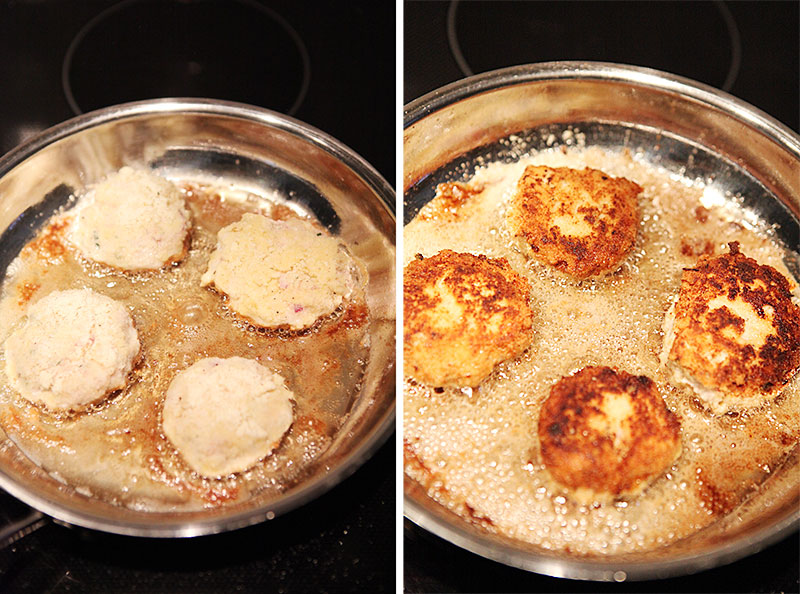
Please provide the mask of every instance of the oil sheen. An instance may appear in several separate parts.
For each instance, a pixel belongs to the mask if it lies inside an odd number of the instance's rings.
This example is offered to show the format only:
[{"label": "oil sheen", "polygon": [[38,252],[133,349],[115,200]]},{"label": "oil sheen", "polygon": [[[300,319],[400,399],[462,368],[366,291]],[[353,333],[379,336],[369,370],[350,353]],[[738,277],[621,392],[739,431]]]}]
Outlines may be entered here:
[{"label": "oil sheen", "polygon": [[[702,252],[725,253],[728,242],[739,241],[743,253],[790,276],[782,260],[787,254],[771,228],[742,206],[735,196],[724,196],[703,181],[688,179],[636,159],[628,152],[612,152],[594,148],[574,147],[541,151],[512,163],[481,163],[454,202],[453,194],[439,192],[404,229],[404,259],[406,263],[419,254],[430,256],[445,248],[503,258],[530,281],[535,334],[532,344],[522,356],[499,365],[486,381],[474,389],[432,389],[406,377],[404,384],[404,448],[406,473],[426,488],[430,496],[444,506],[491,531],[543,547],[583,555],[601,555],[650,550],[692,534],[732,511],[775,470],[800,438],[800,381],[796,375],[778,397],[761,407],[736,415],[714,416],[704,410],[688,389],[673,385],[659,361],[663,338],[662,320],[679,288],[682,269],[693,265]],[[607,503],[579,504],[548,480],[539,456],[537,432],[538,412],[555,381],[588,365],[606,365],[653,379],[667,404],[680,418],[682,453],[678,461],[639,496]],[[636,244],[618,272],[600,280],[575,281],[521,254],[505,227],[505,208],[517,181],[528,164],[594,168],[635,181],[644,188],[640,198],[641,221]]]},{"label": "oil sheen", "polygon": [[[4,353],[0,355],[0,422],[6,432],[29,458],[63,483],[86,495],[140,510],[192,510],[263,496],[266,500],[298,482],[330,444],[349,411],[360,384],[368,354],[367,309],[361,285],[341,308],[308,330],[297,332],[266,331],[252,327],[228,308],[222,295],[199,285],[220,228],[239,219],[244,212],[258,212],[276,219],[302,215],[315,220],[279,197],[263,197],[237,191],[229,186],[178,180],[193,217],[190,251],[180,263],[155,272],[130,274],[83,260],[65,238],[72,218],[69,210],[54,215],[9,266],[0,301],[0,342],[22,321],[26,306],[56,289],[91,288],[120,302],[131,312],[142,346],[142,354],[126,388],[85,412],[56,415],[26,402],[9,387],[5,372]],[[160,420],[165,393],[174,375],[202,357],[248,357],[283,375],[296,400],[294,423],[276,451],[247,471],[219,479],[207,479],[193,472],[162,433]]]}]

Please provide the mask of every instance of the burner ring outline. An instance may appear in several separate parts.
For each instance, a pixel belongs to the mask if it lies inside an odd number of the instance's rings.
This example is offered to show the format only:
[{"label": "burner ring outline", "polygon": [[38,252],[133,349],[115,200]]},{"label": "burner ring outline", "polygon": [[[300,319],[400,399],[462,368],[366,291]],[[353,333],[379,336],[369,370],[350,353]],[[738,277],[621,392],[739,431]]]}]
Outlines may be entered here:
[{"label": "burner ring outline", "polygon": [[[70,73],[75,52],[84,38],[98,23],[119,11],[136,4],[142,4],[149,0],[125,0],[109,7],[99,13],[89,20],[78,32],[70,43],[62,62],[61,73],[62,90],[69,106],[75,115],[80,115],[85,112],[76,101],[70,80]],[[310,85],[311,72],[309,53],[302,39],[289,22],[274,10],[261,4],[255,0],[233,0],[239,4],[252,8],[263,13],[280,25],[290,37],[299,53],[303,66],[302,81],[296,98],[285,114],[293,117],[305,99]]]},{"label": "burner ring outline", "polygon": [[[742,51],[741,36],[733,14],[723,0],[712,0],[718,10],[724,22],[731,44],[731,54],[729,67],[723,83],[719,88],[726,92],[730,92],[738,76],[741,65]],[[457,10],[461,0],[450,0],[448,8],[446,23],[446,31],[448,43],[452,54],[459,68],[466,77],[475,75],[464,55],[459,42],[456,27]]]}]

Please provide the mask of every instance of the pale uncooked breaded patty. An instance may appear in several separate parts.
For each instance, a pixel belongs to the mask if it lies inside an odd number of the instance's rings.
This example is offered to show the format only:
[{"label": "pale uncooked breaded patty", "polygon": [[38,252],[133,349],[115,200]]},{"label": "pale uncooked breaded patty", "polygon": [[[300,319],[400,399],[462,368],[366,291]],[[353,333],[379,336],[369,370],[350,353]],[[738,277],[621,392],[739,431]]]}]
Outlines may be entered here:
[{"label": "pale uncooked breaded patty", "polygon": [[578,279],[602,275],[616,270],[635,242],[639,220],[637,197],[642,190],[639,185],[625,178],[614,178],[601,171],[588,168],[581,170],[562,167],[528,166],[519,180],[507,212],[507,222],[510,230],[530,256]]},{"label": "pale uncooked breaded patty", "polygon": [[192,469],[205,477],[220,477],[246,470],[274,451],[293,422],[294,409],[293,394],[286,386],[282,377],[255,361],[239,357],[202,359],[176,375],[167,391],[162,420],[164,433]]},{"label": "pale uncooked breaded patty", "polygon": [[168,180],[147,171],[124,167],[95,186],[80,199],[76,208],[76,215],[69,237],[86,258],[117,268],[130,271],[155,270],[182,259],[187,250],[190,217],[180,190]]},{"label": "pale uncooked breaded patty", "polygon": [[318,318],[333,313],[351,294],[356,284],[357,274],[355,264],[339,241],[308,221],[295,218],[274,220],[261,215],[247,213],[238,221],[219,231],[217,246],[210,259],[208,268],[201,280],[202,286],[211,286],[228,297],[230,307],[256,325],[263,327],[286,327],[300,329],[313,325]]},{"label": "pale uncooked breaded patty", "polygon": [[636,495],[661,474],[676,460],[681,450],[679,420],[667,407],[654,382],[645,376],[637,376],[607,367],[586,367],[572,375],[564,377],[554,384],[540,411],[538,430],[542,460],[551,477],[559,484],[568,488],[575,499],[582,502],[610,500],[615,497]]},{"label": "pale uncooked breaded patty", "polygon": [[445,250],[431,257],[410,261],[404,272],[404,361],[406,374],[432,386],[477,386],[489,375],[497,364],[518,355],[528,347],[532,339],[532,313],[529,303],[529,283],[513,270],[505,259],[492,259],[485,256]]},{"label": "pale uncooked breaded patty", "polygon": [[684,270],[678,297],[673,310],[668,312],[664,326],[665,334],[663,359],[671,366],[676,381],[690,385],[698,396],[714,412],[719,414],[763,404],[791,378],[800,366],[800,308],[793,302],[790,281],[771,266],[762,265],[741,253],[737,243],[732,242],[729,253],[714,257],[702,255],[694,267]]},{"label": "pale uncooked breaded patty", "polygon": [[98,401],[113,391],[124,388],[140,349],[140,343],[130,315],[126,308],[112,299],[87,288],[52,292],[31,306],[22,325],[13,332],[5,342],[6,373],[12,386],[26,399],[57,411],[78,410]]}]

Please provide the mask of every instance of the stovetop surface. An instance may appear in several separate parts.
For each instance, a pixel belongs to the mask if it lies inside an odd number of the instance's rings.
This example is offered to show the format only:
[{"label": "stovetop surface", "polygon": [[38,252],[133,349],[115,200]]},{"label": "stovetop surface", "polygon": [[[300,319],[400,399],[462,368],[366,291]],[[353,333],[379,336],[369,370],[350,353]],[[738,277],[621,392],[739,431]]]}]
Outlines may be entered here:
[{"label": "stovetop surface", "polygon": [[586,60],[622,63],[658,69],[705,83],[747,101],[796,131],[800,129],[800,76],[800,51],[798,47],[798,2],[789,1],[684,2],[668,1],[595,2],[586,1],[520,2],[499,0],[487,2],[405,1],[404,99],[406,103],[445,84],[472,74],[514,65],[559,60]]},{"label": "stovetop surface", "polygon": [[[390,182],[394,181],[395,153],[395,8],[392,3],[352,2],[301,2],[294,0],[87,0],[67,3],[56,0],[0,0],[0,154],[4,154],[34,134],[83,112],[115,103],[165,96],[207,97],[248,103],[291,115],[335,137],[366,159]],[[0,552],[0,592],[65,592],[383,592],[395,590],[395,487],[394,436],[350,478],[312,503],[266,523],[224,534],[186,539],[147,539],[118,536],[47,522]],[[21,516],[27,508],[0,491],[0,521]]]},{"label": "stovetop surface", "polygon": [[394,179],[395,153],[395,9],[387,3],[276,0],[85,0],[66,4],[57,0],[0,0],[0,153],[5,153],[31,135],[73,116],[78,112],[127,101],[170,96],[206,97],[244,102],[285,113],[318,128],[354,149],[390,181]]},{"label": "stovetop surface", "polygon": [[[800,5],[796,2],[492,2],[404,2],[404,102],[408,102],[446,84],[469,75],[513,65],[558,60],[585,60],[624,63],[662,70],[703,82],[745,100],[794,130],[800,130]],[[796,592],[800,591],[798,533],[755,555],[732,564],[691,576],[664,580],[615,584],[584,582],[545,577],[495,563],[450,544],[404,520],[404,580],[406,592]]]},{"label": "stovetop surface", "polygon": [[498,592],[577,593],[700,593],[783,593],[798,592],[800,581],[798,577],[798,565],[800,558],[800,540],[796,534],[756,554],[729,565],[719,567],[692,575],[659,580],[612,583],[569,580],[534,574],[489,560],[453,545],[421,529],[408,520],[404,520],[404,590],[409,593],[433,592],[450,593],[461,592],[484,593]]},{"label": "stovetop surface", "polygon": [[[159,539],[119,536],[82,528],[66,527],[50,521],[0,552],[0,592],[85,592],[168,593],[270,592],[290,594],[294,592],[393,592],[395,588],[395,513],[394,440],[391,436],[389,442],[355,474],[318,499],[290,513],[259,525],[222,534],[185,539]],[[22,505],[2,492],[0,506],[6,513]]]}]

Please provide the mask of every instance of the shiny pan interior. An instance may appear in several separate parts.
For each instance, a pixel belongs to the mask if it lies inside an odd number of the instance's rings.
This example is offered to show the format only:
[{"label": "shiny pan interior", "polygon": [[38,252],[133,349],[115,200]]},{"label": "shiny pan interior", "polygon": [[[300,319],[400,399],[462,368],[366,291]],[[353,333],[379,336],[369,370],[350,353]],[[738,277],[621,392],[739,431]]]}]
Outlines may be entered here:
[{"label": "shiny pan interior", "polygon": [[[715,89],[674,75],[643,68],[603,63],[553,62],[508,68],[468,78],[435,91],[407,105],[404,114],[404,219],[407,224],[425,203],[433,198],[437,182],[468,178],[478,162],[519,159],[516,146],[541,150],[561,141],[565,130],[579,128],[588,145],[619,150],[627,146],[638,158],[679,175],[710,180],[721,195],[742,196],[743,205],[777,227],[777,235],[794,254],[786,257],[787,267],[800,278],[797,255],[800,251],[800,141],[798,135],[756,108]],[[422,486],[405,476],[405,515],[419,526],[467,550],[508,565],[551,576],[610,581],[654,579],[696,572],[733,561],[755,552],[797,530],[800,513],[800,446],[796,445],[783,465],[743,504],[718,521],[690,537],[655,550],[621,556],[584,557],[546,550],[533,545],[495,535],[466,521],[430,498]]]},{"label": "shiny pan interior", "polygon": [[278,498],[255,496],[241,503],[185,512],[158,512],[129,509],[87,496],[58,481],[29,460],[0,428],[0,486],[26,503],[62,522],[121,534],[163,537],[184,537],[230,530],[276,517],[324,493],[353,472],[381,446],[394,429],[395,393],[394,190],[371,166],[350,149],[320,131],[295,120],[267,110],[234,103],[197,99],[161,99],[114,106],[87,114],[51,128],[0,158],[0,233],[6,237],[6,252],[1,254],[3,271],[20,248],[67,197],[126,165],[154,167],[181,178],[200,180],[207,178],[260,194],[283,190],[349,245],[357,245],[368,272],[366,296],[370,311],[370,353],[363,379],[348,416],[327,451],[313,462],[298,482],[286,486]]}]

